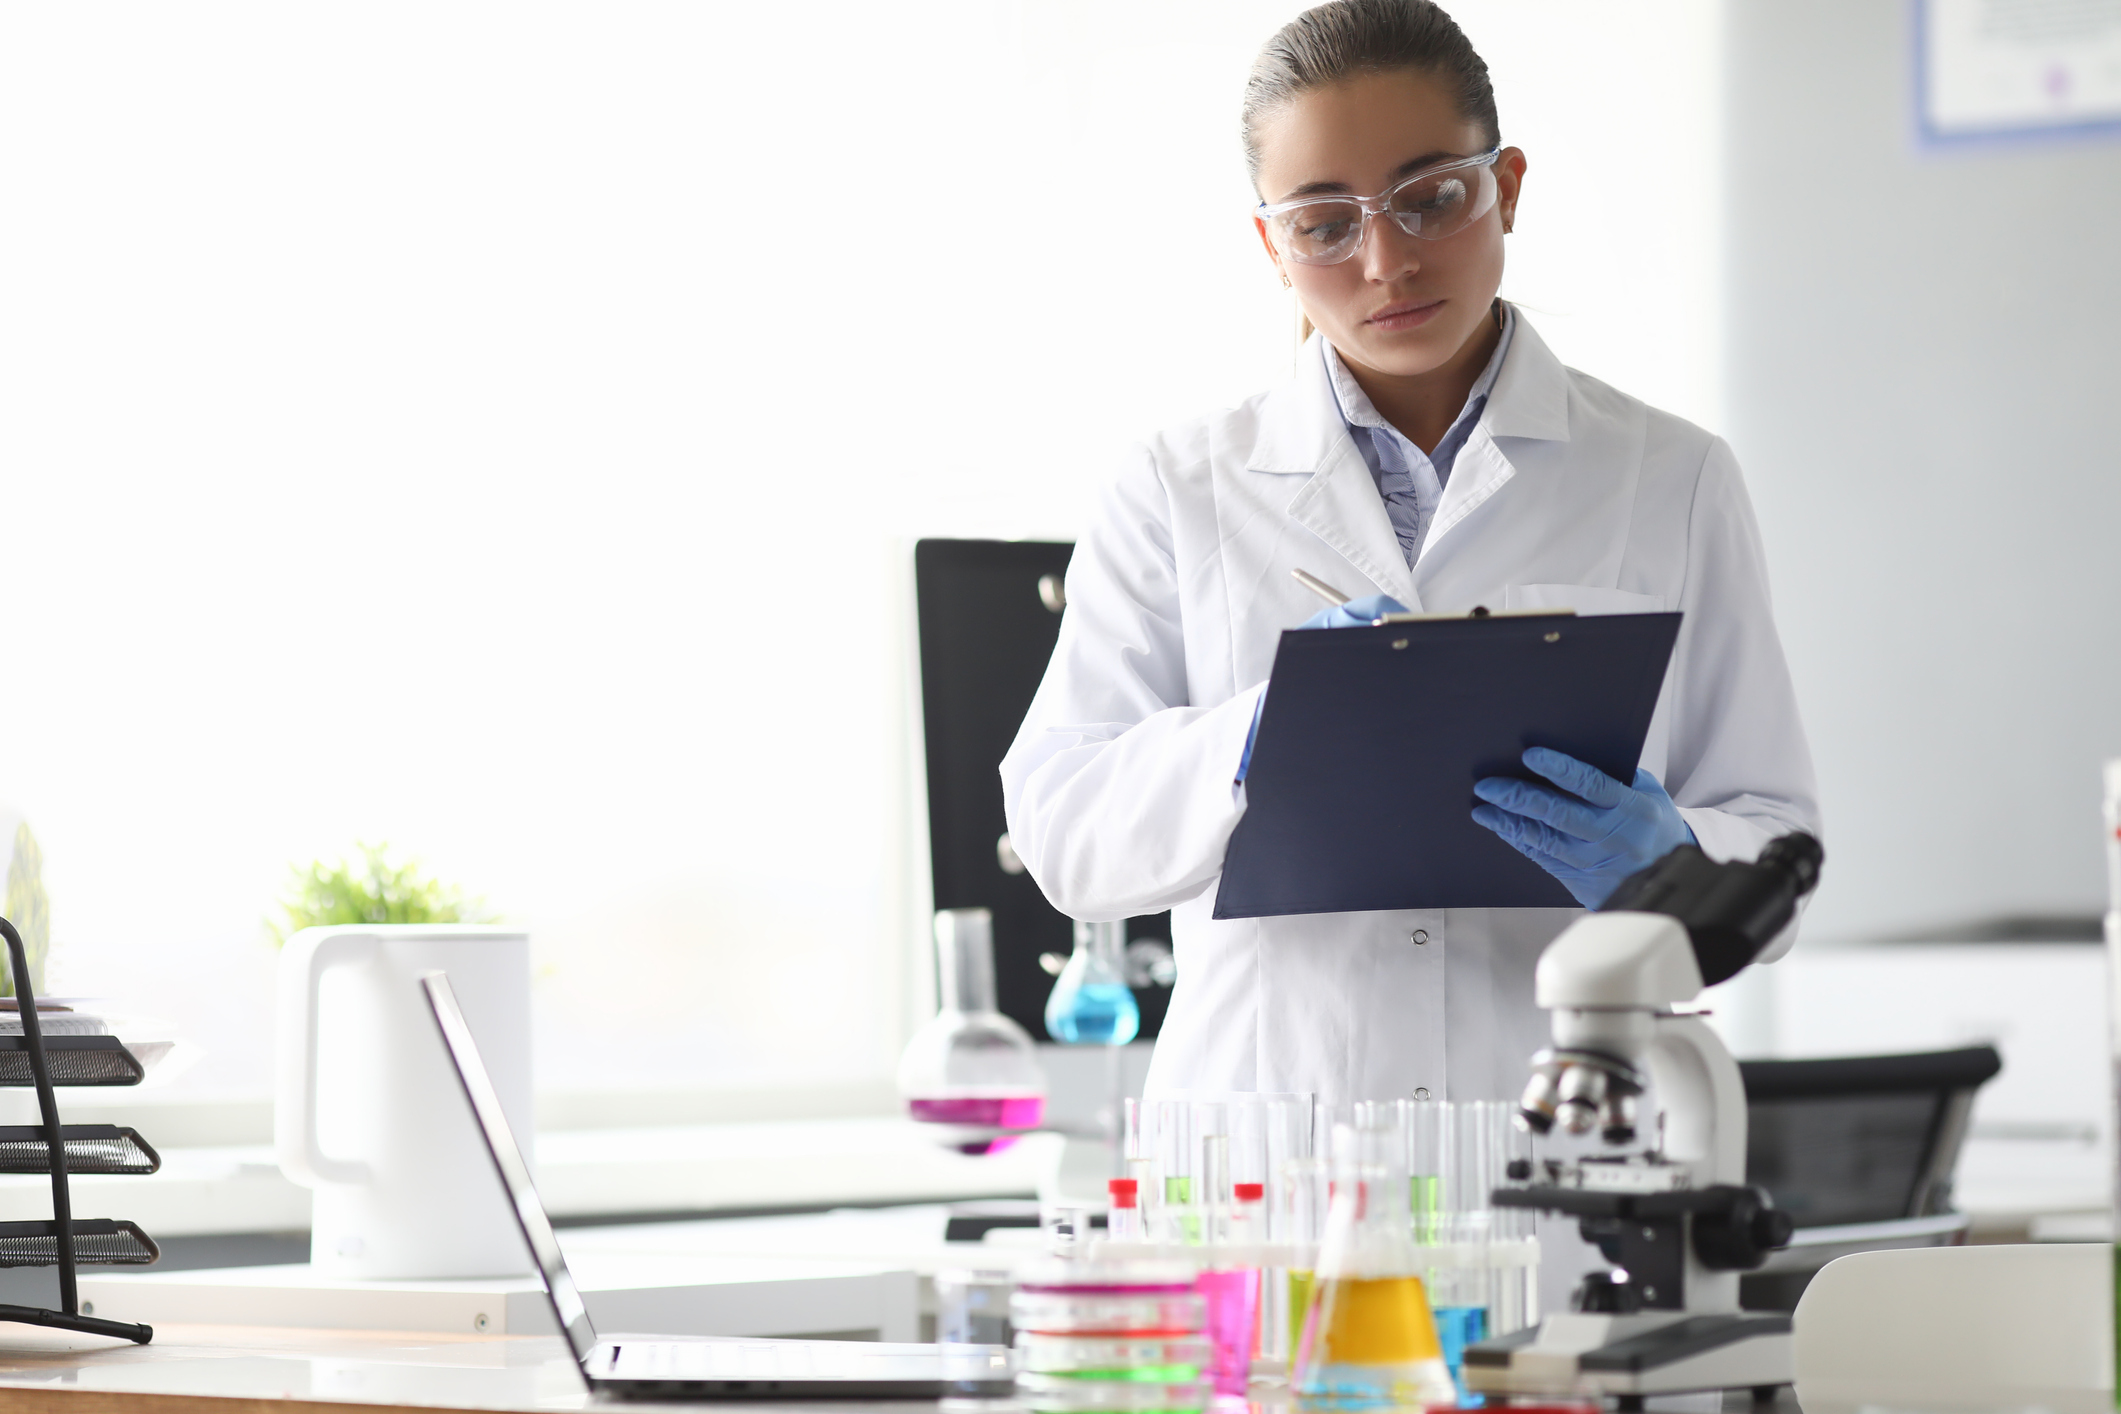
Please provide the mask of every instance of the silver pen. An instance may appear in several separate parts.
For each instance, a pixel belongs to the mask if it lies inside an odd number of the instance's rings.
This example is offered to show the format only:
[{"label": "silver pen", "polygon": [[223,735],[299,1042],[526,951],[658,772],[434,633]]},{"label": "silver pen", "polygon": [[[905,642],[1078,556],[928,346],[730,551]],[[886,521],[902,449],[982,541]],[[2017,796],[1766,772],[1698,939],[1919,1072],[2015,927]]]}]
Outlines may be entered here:
[{"label": "silver pen", "polygon": [[1349,602],[1349,597],[1324,581],[1302,569],[1292,569],[1292,576],[1305,587],[1336,607]]}]

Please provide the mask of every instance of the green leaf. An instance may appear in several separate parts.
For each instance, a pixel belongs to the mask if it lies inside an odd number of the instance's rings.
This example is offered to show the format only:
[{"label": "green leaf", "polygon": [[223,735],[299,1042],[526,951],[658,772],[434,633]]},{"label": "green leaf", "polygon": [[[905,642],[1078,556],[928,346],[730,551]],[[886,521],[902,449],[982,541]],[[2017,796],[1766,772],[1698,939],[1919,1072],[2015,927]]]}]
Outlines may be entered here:
[{"label": "green leaf", "polygon": [[292,868],[293,879],[279,906],[281,918],[267,921],[277,946],[300,929],[315,926],[379,924],[472,923],[495,921],[481,900],[466,897],[461,890],[424,876],[416,860],[393,865],[387,844],[355,844],[360,860],[318,861]]}]

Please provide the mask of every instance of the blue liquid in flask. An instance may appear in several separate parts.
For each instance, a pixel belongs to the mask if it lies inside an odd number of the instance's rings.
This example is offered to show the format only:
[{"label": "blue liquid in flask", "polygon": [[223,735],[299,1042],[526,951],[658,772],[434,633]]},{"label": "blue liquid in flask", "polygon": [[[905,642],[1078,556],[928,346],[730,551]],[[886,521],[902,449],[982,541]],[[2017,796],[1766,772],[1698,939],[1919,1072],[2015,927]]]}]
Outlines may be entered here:
[{"label": "blue liquid in flask", "polygon": [[1126,1044],[1136,1038],[1140,1023],[1139,1009],[1130,989],[1123,984],[1091,981],[1071,988],[1065,974],[1049,999],[1045,1016],[1048,1031],[1062,1043],[1113,1046]]},{"label": "blue liquid in flask", "polygon": [[1444,1360],[1452,1379],[1459,1387],[1462,1395],[1465,1391],[1461,1369],[1466,1347],[1485,1339],[1486,1309],[1480,1306],[1438,1307],[1433,1312]]}]

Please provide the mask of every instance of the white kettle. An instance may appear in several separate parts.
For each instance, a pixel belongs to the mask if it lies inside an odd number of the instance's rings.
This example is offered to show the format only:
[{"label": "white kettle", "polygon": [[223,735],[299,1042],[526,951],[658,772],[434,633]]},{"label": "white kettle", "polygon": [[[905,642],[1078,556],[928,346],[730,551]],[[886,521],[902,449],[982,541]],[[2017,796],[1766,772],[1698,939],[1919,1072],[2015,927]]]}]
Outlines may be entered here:
[{"label": "white kettle", "polygon": [[280,962],[275,1130],[279,1164],[290,1181],[313,1188],[311,1263],[319,1274],[360,1279],[433,1279],[514,1276],[530,1271],[529,1256],[418,984],[423,972],[447,972],[518,1140],[528,1153],[533,1129],[528,935],[469,925],[356,925],[308,928],[288,939]]}]

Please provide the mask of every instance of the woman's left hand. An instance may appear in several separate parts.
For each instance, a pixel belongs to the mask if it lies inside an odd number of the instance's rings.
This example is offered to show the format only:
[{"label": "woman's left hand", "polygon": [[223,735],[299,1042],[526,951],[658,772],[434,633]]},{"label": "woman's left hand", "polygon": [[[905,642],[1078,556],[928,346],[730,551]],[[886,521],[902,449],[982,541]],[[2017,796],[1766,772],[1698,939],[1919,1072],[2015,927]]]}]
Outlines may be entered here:
[{"label": "woman's left hand", "polygon": [[1473,818],[1554,875],[1585,908],[1597,908],[1622,881],[1681,845],[1696,844],[1695,836],[1654,774],[1638,769],[1632,787],[1575,758],[1547,748],[1531,748],[1521,758],[1529,769],[1566,790],[1567,795],[1535,783],[1500,777],[1478,780],[1473,791],[1485,803],[1473,808]]}]

